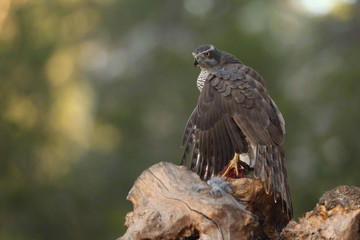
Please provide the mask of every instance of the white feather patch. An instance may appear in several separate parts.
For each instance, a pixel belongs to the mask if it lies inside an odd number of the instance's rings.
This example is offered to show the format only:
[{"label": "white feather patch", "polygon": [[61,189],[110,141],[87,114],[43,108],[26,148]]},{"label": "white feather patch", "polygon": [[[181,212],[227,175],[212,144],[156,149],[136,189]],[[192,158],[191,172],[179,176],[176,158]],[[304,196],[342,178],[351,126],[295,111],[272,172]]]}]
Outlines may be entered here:
[{"label": "white feather patch", "polygon": [[201,68],[201,71],[197,79],[197,87],[201,93],[206,80],[209,74],[209,71],[203,68]]}]

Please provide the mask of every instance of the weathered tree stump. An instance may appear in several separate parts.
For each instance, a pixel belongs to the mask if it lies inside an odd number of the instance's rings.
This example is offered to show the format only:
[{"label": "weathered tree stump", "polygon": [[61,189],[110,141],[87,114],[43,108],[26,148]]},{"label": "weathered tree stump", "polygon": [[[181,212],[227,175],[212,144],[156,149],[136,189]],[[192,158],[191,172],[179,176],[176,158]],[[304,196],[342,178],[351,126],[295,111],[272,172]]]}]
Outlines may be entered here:
[{"label": "weathered tree stump", "polygon": [[254,179],[229,179],[233,195],[226,193],[216,194],[218,189],[211,187],[200,179],[198,175],[183,166],[177,166],[171,163],[162,162],[151,167],[143,172],[136,181],[127,198],[134,205],[134,211],[127,214],[125,224],[128,228],[127,232],[119,239],[123,240],[146,239],[203,239],[276,239],[289,220],[286,213],[282,211],[281,203],[275,204],[272,193],[266,194],[262,181]]},{"label": "weathered tree stump", "polygon": [[[133,204],[134,210],[126,215],[127,233],[117,240],[194,239],[230,240],[253,239],[280,239],[285,240],[296,239],[313,240],[317,239],[334,240],[347,240],[360,239],[360,189],[356,187],[340,186],[324,194],[314,209],[306,214],[297,222],[293,220],[289,222],[288,216],[283,210],[282,203],[277,195],[277,203],[274,202],[274,197],[272,193],[267,194],[264,189],[264,185],[260,180],[247,178],[237,179],[226,179],[230,183],[219,181],[220,185],[204,183],[195,173],[183,166],[177,166],[171,163],[163,162],[153,166],[146,170],[138,177],[127,198]],[[221,188],[225,186],[225,191]]]},{"label": "weathered tree stump", "polygon": [[330,191],[326,192],[320,199],[320,201],[312,211],[308,212],[297,222],[293,220],[289,223],[283,231],[280,239],[285,240],[295,239],[300,240],[313,240],[317,239],[330,240],[360,240],[360,188],[351,186],[339,186]]}]

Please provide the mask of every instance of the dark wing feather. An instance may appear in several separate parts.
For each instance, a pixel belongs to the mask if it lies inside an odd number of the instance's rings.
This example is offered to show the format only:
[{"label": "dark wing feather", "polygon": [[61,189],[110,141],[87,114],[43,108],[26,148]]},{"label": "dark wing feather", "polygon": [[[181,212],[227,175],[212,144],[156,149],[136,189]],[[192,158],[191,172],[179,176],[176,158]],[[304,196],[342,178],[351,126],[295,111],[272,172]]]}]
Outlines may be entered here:
[{"label": "dark wing feather", "polygon": [[[193,156],[191,159],[191,169],[199,174],[202,179],[207,179],[219,173],[229,162],[233,158],[235,151],[239,153],[248,152],[248,147],[243,133],[230,115],[224,112],[222,104],[222,97],[218,90],[207,81],[204,86],[199,98],[197,106],[190,117],[186,126],[182,143],[182,147],[185,148],[181,164],[185,164],[193,144],[195,144],[193,151]],[[226,94],[230,95],[230,90],[223,84],[218,88]],[[195,151],[199,156],[194,156]]]},{"label": "dark wing feather", "polygon": [[292,216],[292,202],[290,190],[288,182],[284,158],[284,151],[283,147],[285,130],[285,123],[283,118],[275,103],[268,94],[262,79],[255,71],[247,67],[250,74],[246,74],[245,79],[238,79],[236,85],[239,86],[231,91],[232,100],[222,101],[226,104],[232,104],[233,106],[226,106],[225,109],[235,109],[231,113],[236,123],[245,135],[253,145],[258,146],[258,156],[256,156],[255,169],[255,176],[261,178],[265,183],[266,190],[269,191],[270,185],[274,189],[274,193],[279,192],[281,197],[287,204],[290,216]]},{"label": "dark wing feather", "polygon": [[[190,148],[191,149],[193,144],[195,141],[194,131],[195,129],[197,118],[197,108],[195,108],[187,122],[185,129],[181,146],[185,148],[184,151],[183,157],[181,163],[181,165],[184,165],[186,162],[186,158],[190,152]],[[194,146],[193,153],[195,148]]]}]

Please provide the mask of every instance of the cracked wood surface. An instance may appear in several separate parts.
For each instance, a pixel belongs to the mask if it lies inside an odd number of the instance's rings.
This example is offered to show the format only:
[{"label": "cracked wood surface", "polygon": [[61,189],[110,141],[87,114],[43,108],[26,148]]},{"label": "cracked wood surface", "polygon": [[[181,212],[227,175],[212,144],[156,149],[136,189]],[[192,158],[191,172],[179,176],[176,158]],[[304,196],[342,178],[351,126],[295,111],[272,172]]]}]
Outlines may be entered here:
[{"label": "cracked wood surface", "polygon": [[[245,209],[250,199],[245,200],[245,204],[235,199],[232,195],[225,193],[221,196],[215,197],[210,194],[211,187],[200,179],[197,175],[184,166],[178,166],[171,163],[163,162],[151,167],[143,172],[136,181],[129,193],[127,199],[133,203],[134,210],[126,215],[126,226],[129,228],[124,236],[120,240],[137,239],[222,239],[226,240],[231,239],[262,239],[265,235],[261,225],[260,217]],[[249,196],[258,196],[255,190],[259,187],[263,190],[263,184],[259,181],[252,179],[244,180],[239,179],[235,181],[242,181],[242,185],[247,186],[245,194]],[[273,205],[273,197],[269,196],[269,202]],[[251,181],[255,181],[255,185],[251,185]],[[242,194],[237,194],[240,199]],[[245,188],[237,187],[243,190]],[[281,212],[281,204],[279,208]]]},{"label": "cracked wood surface", "polygon": [[275,204],[272,192],[266,194],[263,183],[257,179],[246,178],[236,179],[228,179],[233,194],[225,193],[215,196],[211,194],[214,188],[201,180],[197,175],[184,166],[179,166],[166,162],[162,162],[152,166],[146,170],[138,177],[129,193],[127,198],[133,205],[133,211],[127,214],[126,219],[127,232],[117,240],[147,240],[170,239],[232,240],[253,239],[280,239],[284,240],[297,239],[315,240],[319,239],[332,240],[343,239],[347,240],[360,239],[360,188],[348,186],[341,186],[327,192],[321,197],[320,201],[313,210],[307,213],[297,221],[293,220],[289,222],[288,215],[282,211],[280,197],[276,196],[278,200]]}]

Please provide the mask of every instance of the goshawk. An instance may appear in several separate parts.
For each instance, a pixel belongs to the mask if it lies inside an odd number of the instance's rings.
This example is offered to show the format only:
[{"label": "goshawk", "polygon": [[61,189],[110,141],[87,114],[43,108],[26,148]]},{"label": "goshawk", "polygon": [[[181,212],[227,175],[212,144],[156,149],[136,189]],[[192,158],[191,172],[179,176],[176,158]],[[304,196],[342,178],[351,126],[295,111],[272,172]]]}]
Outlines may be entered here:
[{"label": "goshawk", "polygon": [[265,188],[268,193],[271,186],[274,191],[274,197],[278,191],[282,200],[286,201],[288,213],[292,218],[292,203],[286,168],[284,160],[284,144],[285,124],[284,119],[278,108],[267,92],[263,78],[253,69],[245,65],[232,54],[217,49],[211,45],[202,45],[193,52],[194,65],[200,67],[201,71],[197,79],[197,86],[200,92],[198,102],[187,123],[182,143],[184,152],[181,164],[185,165],[190,155],[190,168],[203,179],[208,179],[217,175],[229,164],[228,170],[235,167],[237,175],[239,165],[248,167],[254,170],[254,175],[265,183]]}]

